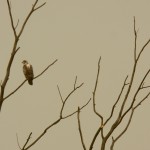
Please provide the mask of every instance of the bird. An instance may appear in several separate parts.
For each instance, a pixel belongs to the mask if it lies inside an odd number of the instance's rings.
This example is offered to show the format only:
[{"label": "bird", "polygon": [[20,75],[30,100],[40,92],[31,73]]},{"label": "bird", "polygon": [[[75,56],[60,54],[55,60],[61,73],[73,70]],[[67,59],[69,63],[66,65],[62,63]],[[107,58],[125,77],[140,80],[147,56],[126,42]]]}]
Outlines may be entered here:
[{"label": "bird", "polygon": [[31,85],[33,85],[33,81],[34,77],[33,68],[31,64],[29,64],[27,60],[24,60],[22,61],[23,65],[23,72],[25,76],[25,78],[29,81],[27,82]]}]

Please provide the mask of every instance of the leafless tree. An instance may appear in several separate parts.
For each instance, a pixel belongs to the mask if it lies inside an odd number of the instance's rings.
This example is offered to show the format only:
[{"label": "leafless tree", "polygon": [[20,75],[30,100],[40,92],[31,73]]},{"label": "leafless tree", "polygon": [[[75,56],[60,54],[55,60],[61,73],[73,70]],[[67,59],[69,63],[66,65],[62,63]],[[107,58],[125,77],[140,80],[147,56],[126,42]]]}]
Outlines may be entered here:
[{"label": "leafless tree", "polygon": [[[17,29],[19,23],[19,19],[15,26],[13,15],[11,8],[11,4],[9,0],[7,0],[7,4],[10,18],[11,26],[14,36],[14,40],[13,44],[10,58],[9,58],[6,70],[6,73],[4,78],[2,82],[1,81],[0,102],[0,109],[1,111],[3,102],[19,90],[24,84],[27,80],[22,81],[22,83],[20,83],[20,85],[13,90],[9,94],[5,96],[5,91],[7,84],[9,80],[11,69],[16,54],[20,48],[18,45],[18,43],[24,30],[26,25],[30,18],[33,13],[43,7],[46,3],[46,2],[40,5],[38,5],[39,0],[35,0],[35,1],[32,6],[31,9],[25,19],[19,31]],[[63,111],[66,103],[71,96],[76,90],[83,86],[83,84],[82,82],[79,86],[75,85],[77,84],[77,76],[76,76],[73,88],[66,97],[66,98],[63,99],[59,86],[57,85],[59,95],[61,100],[62,106],[60,110],[60,115],[56,121],[55,121],[46,127],[43,131],[33,142],[29,144],[31,138],[32,132],[31,132],[27,138],[27,139],[23,146],[20,146],[18,135],[17,134],[17,139],[18,147],[22,150],[27,150],[33,146],[35,144],[45,135],[47,131],[57,124],[62,120],[66,119],[76,114],[79,111],[74,111],[71,113],[65,116],[63,116]],[[36,79],[45,73],[49,68],[55,64],[58,60],[56,59],[50,64],[40,73],[34,77],[34,81]],[[91,97],[87,102],[87,103],[80,107],[82,108],[79,109],[82,109],[88,105],[91,100]]]},{"label": "leafless tree", "polygon": [[[133,96],[132,100],[130,100],[131,98],[129,95],[133,87],[134,81],[136,74],[137,69],[139,60],[142,54],[147,46],[150,42],[150,39],[145,43],[138,54],[137,53],[137,34],[135,18],[134,16],[134,38],[135,36],[134,45],[134,63],[131,75],[131,77],[127,83],[128,78],[128,74],[126,77],[124,81],[120,91],[118,97],[114,103],[110,112],[110,116],[108,118],[104,119],[103,114],[99,113],[97,108],[96,107],[96,93],[99,79],[101,56],[98,62],[98,68],[93,95],[93,110],[96,115],[100,118],[101,124],[97,130],[96,131],[94,135],[89,148],[86,148],[82,132],[80,121],[80,117],[79,116],[80,112],[78,109],[78,121],[79,131],[82,143],[83,149],[85,150],[87,149],[92,150],[94,146],[96,140],[99,134],[101,134],[101,144],[99,149],[101,150],[105,150],[106,148],[107,141],[111,138],[112,138],[112,143],[109,150],[113,150],[114,148],[115,143],[125,134],[133,118],[134,113],[137,108],[149,97],[150,93],[150,90],[143,98],[139,99],[138,96],[141,91],[150,87],[150,86],[145,86],[145,81],[148,76],[150,72],[150,69],[147,71],[141,80]],[[119,136],[114,137],[113,135],[114,131],[118,129],[118,128],[126,117],[129,114],[128,120],[126,125],[122,132],[117,135]],[[118,103],[123,97],[123,101],[121,102],[121,106],[119,105],[120,108],[118,112],[118,116],[114,115],[115,107],[116,107]],[[105,129],[107,125],[113,117],[116,118],[109,129]],[[130,101],[130,103],[129,108],[127,104],[126,101]],[[123,96],[123,91],[125,94],[124,98]],[[104,136],[104,132],[105,130],[105,134]]]},{"label": "leafless tree", "polygon": [[[17,134],[17,139],[18,147],[22,150],[28,150],[38,142],[50,129],[56,125],[61,121],[70,117],[77,114],[77,118],[79,133],[79,138],[80,136],[82,146],[84,150],[92,150],[99,134],[101,135],[101,141],[99,149],[104,150],[106,149],[107,141],[112,138],[112,142],[110,146],[110,150],[113,150],[116,142],[125,134],[133,118],[134,113],[137,108],[149,97],[150,93],[149,91],[143,98],[139,99],[138,96],[141,91],[150,87],[145,85],[145,81],[150,73],[150,69],[145,73],[136,90],[133,96],[132,101],[129,96],[133,87],[137,69],[140,58],[145,49],[150,42],[150,39],[144,44],[139,53],[137,53],[137,34],[135,18],[134,16],[134,38],[135,36],[134,44],[134,63],[130,79],[127,75],[123,83],[117,99],[115,100],[113,105],[110,111],[110,114],[108,118],[104,118],[102,114],[99,111],[96,106],[96,94],[99,80],[101,61],[101,57],[99,58],[98,63],[96,79],[95,83],[92,97],[82,106],[78,107],[78,109],[69,114],[64,116],[63,113],[65,106],[67,102],[70,98],[77,90],[83,86],[83,82],[77,86],[77,75],[72,89],[64,99],[62,96],[61,91],[59,86],[57,84],[58,93],[60,97],[61,103],[62,104],[58,118],[53,122],[45,127],[39,136],[38,136],[34,140],[30,141],[32,134],[31,132],[24,143],[25,144],[20,144],[19,139]],[[18,43],[28,21],[34,12],[38,10],[43,7],[46,3],[38,5],[39,1],[37,0],[34,2],[20,29],[18,29],[19,20],[15,24],[11,9],[11,5],[9,0],[7,0],[7,4],[9,13],[11,26],[14,36],[14,40],[10,57],[7,64],[6,73],[2,82],[1,81],[0,100],[0,110],[2,110],[3,102],[18,91],[24,84],[28,80],[25,80],[7,95],[5,95],[6,86],[9,80],[11,70],[16,54],[20,48],[18,45]],[[82,125],[80,116],[81,110],[87,106],[92,99],[92,106],[94,114],[100,119],[101,123],[97,130],[95,132],[91,141],[89,148],[87,146],[84,141],[85,137],[83,135]],[[128,117],[127,123],[124,129],[115,138],[113,135],[114,131],[118,129],[118,127],[122,124],[123,120]],[[58,60],[56,59],[50,64],[40,73],[34,77],[34,80],[44,74],[49,68],[55,64]],[[107,124],[112,122],[109,121],[114,117],[116,117],[115,121],[112,123],[110,128],[106,129]],[[117,116],[113,114],[117,105],[120,109],[119,110]],[[127,102],[131,101],[129,107],[127,107]],[[118,105],[118,101],[121,101],[121,105]]]}]

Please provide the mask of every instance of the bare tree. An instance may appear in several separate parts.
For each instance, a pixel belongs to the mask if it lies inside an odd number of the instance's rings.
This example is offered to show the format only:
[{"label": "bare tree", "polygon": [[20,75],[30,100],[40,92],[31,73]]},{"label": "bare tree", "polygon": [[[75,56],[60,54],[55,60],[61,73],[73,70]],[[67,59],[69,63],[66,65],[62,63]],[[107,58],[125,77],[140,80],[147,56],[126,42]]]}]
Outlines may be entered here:
[{"label": "bare tree", "polygon": [[[61,109],[60,110],[60,114],[58,118],[58,119],[51,124],[46,127],[43,131],[33,142],[28,145],[27,145],[30,140],[32,133],[32,131],[29,135],[25,143],[22,147],[22,149],[19,143],[18,141],[18,144],[21,150],[27,150],[33,146],[35,144],[45,135],[47,131],[57,124],[62,120],[66,119],[72,116],[78,112],[79,111],[74,111],[71,113],[67,115],[63,116],[63,111],[66,103],[69,99],[72,94],[78,89],[82,86],[83,86],[83,83],[82,83],[78,86],[76,86],[76,81],[77,77],[75,80],[75,82],[73,88],[69,93],[63,100],[62,95],[63,94],[61,94],[59,86],[57,86],[58,88],[58,90],[60,97],[62,105]],[[86,104],[81,107],[80,109],[82,109],[88,105],[91,100],[92,99],[89,99]]]},{"label": "bare tree", "polygon": [[[149,97],[150,93],[149,91],[143,98],[139,99],[138,96],[141,91],[150,87],[144,84],[150,72],[150,69],[145,73],[136,90],[131,101],[129,95],[133,87],[137,69],[140,58],[145,49],[150,42],[150,39],[145,43],[137,54],[137,34],[135,18],[134,16],[134,38],[135,36],[134,45],[134,64],[132,70],[130,80],[127,74],[123,82],[122,86],[117,98],[114,103],[110,111],[110,115],[106,118],[100,113],[96,106],[96,94],[99,80],[101,61],[101,57],[99,58],[98,63],[96,78],[92,98],[90,98],[83,106],[79,106],[78,109],[69,114],[64,116],[63,114],[66,104],[70,98],[77,90],[83,86],[83,82],[77,86],[77,75],[72,89],[64,99],[62,96],[61,91],[59,86],[57,84],[58,93],[60,97],[61,103],[62,104],[58,118],[53,122],[45,127],[41,133],[31,142],[32,131],[30,132],[26,140],[23,144],[20,144],[19,139],[17,134],[17,139],[18,147],[22,150],[28,150],[38,142],[50,129],[56,125],[61,121],[66,119],[76,114],[77,114],[78,128],[82,146],[84,150],[92,150],[99,134],[101,135],[101,141],[99,149],[104,150],[106,149],[107,141],[112,138],[112,142],[110,146],[110,150],[113,150],[116,142],[125,134],[133,118],[134,113],[137,108]],[[38,5],[39,0],[35,0],[29,12],[19,30],[18,29],[19,20],[15,24],[11,8],[10,2],[11,1],[7,0],[7,3],[11,26],[14,36],[14,40],[12,48],[10,57],[7,64],[6,73],[3,80],[1,84],[0,97],[0,110],[2,109],[2,105],[4,101],[17,92],[24,84],[27,80],[22,81],[15,89],[7,95],[5,95],[5,90],[10,76],[11,68],[13,64],[16,54],[20,48],[18,45],[18,43],[24,30],[26,25],[33,13],[43,7],[47,3],[43,3],[40,5]],[[87,148],[84,139],[87,138],[83,136],[82,126],[80,114],[82,109],[86,107],[89,103],[92,99],[92,106],[94,114],[100,119],[101,123],[97,130],[95,132],[91,141],[89,148]],[[116,131],[126,117],[129,116],[125,128],[115,138],[113,135],[114,131]],[[55,64],[58,60],[56,59],[51,63],[40,73],[34,77],[34,80],[44,74],[49,68]],[[111,125],[110,129],[106,129],[107,125],[113,117],[116,117],[115,121]],[[114,115],[115,107],[118,105],[119,109],[117,116]],[[118,102],[122,100],[120,99],[123,98],[123,100],[119,106]],[[127,107],[127,101],[130,101],[130,105]],[[126,95],[123,97],[123,93]]]},{"label": "bare tree", "polygon": [[[93,93],[93,110],[95,114],[99,117],[101,121],[101,125],[99,127],[96,131],[94,135],[90,145],[89,150],[92,150],[94,146],[96,140],[99,134],[101,134],[101,144],[99,149],[101,150],[105,150],[106,148],[107,142],[111,137],[112,139],[112,143],[110,147],[110,150],[113,150],[114,148],[115,143],[125,134],[133,118],[134,113],[137,108],[149,97],[150,93],[150,91],[144,96],[142,97],[144,98],[139,99],[138,96],[141,91],[150,87],[150,86],[145,86],[145,81],[148,76],[150,72],[150,69],[146,72],[139,84],[135,92],[131,101],[129,95],[133,87],[134,81],[136,74],[136,72],[138,65],[139,60],[142,54],[147,46],[150,42],[150,39],[145,43],[138,54],[137,53],[137,34],[135,18],[134,16],[134,35],[135,39],[134,44],[134,63],[131,75],[131,77],[129,80],[129,82],[127,82],[128,78],[128,74],[126,77],[124,81],[120,91],[118,97],[114,103],[110,112],[110,116],[108,118],[104,119],[103,115],[99,113],[96,107],[96,100],[95,96],[97,89],[99,79],[100,69],[101,56],[98,62],[98,69],[96,78],[95,85]],[[114,131],[118,129],[122,122],[127,116],[129,113],[127,124],[123,130],[118,136],[114,137],[113,135]],[[79,115],[80,111],[78,111],[78,119],[79,131],[83,147],[84,150],[86,150],[85,145],[83,140],[82,131],[80,123],[80,119]],[[121,99],[123,95],[123,91],[125,93],[125,97],[124,97],[122,102],[121,103],[120,109],[118,112],[118,116],[115,116],[114,114],[115,108]],[[117,117],[113,123],[112,123],[110,128],[106,130],[106,126],[110,121],[113,117]],[[129,107],[125,108],[127,100],[128,101],[130,101],[130,103]],[[106,134],[104,136],[104,129]]]},{"label": "bare tree", "polygon": [[[7,0],[7,4],[10,18],[12,30],[14,34],[14,41],[10,58],[9,57],[8,64],[6,69],[6,73],[4,79],[1,84],[0,99],[0,109],[1,111],[3,102],[19,90],[24,84],[27,80],[25,80],[7,95],[5,97],[5,89],[7,85],[10,75],[12,65],[16,54],[20,47],[18,47],[18,43],[24,30],[27,23],[33,13],[38,10],[46,4],[46,2],[40,5],[38,5],[39,0],[35,0],[35,1],[32,6],[31,9],[25,19],[19,31],[17,33],[17,28],[19,23],[19,19],[15,26],[13,15],[11,9],[11,5],[9,0]],[[79,111],[74,111],[71,113],[67,115],[63,116],[63,111],[66,103],[71,96],[76,90],[83,86],[83,84],[82,82],[79,86],[75,85],[77,84],[77,76],[76,76],[73,88],[69,94],[63,99],[59,86],[57,85],[59,95],[61,100],[62,106],[60,110],[60,115],[56,121],[55,121],[46,127],[40,135],[33,141],[29,144],[31,138],[32,132],[31,132],[27,138],[26,142],[21,147],[20,145],[18,137],[18,135],[17,134],[17,139],[18,147],[22,150],[27,150],[29,149],[39,141],[47,132],[50,129],[57,124],[62,120],[64,120],[76,114]],[[50,64],[40,73],[34,77],[34,81],[36,79],[45,73],[51,66],[55,64],[58,60],[56,59]],[[87,102],[87,103],[80,107],[82,108],[79,109],[82,109],[88,105],[91,100],[91,97]]]}]

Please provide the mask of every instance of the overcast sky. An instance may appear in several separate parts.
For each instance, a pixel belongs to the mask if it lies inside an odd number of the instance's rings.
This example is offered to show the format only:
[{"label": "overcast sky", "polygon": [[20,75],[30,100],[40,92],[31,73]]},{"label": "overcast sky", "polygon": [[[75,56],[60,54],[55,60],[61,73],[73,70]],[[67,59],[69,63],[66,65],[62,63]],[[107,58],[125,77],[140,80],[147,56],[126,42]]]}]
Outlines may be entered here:
[{"label": "overcast sky", "polygon": [[[78,77],[77,84],[84,82],[84,86],[71,96],[65,108],[64,114],[68,114],[76,110],[78,106],[84,105],[92,95],[97,71],[97,63],[100,56],[102,57],[101,66],[100,78],[96,96],[97,107],[99,112],[106,118],[110,114],[111,108],[118,95],[124,79],[128,74],[130,78],[134,57],[133,56],[134,45],[133,16],[136,16],[136,27],[138,30],[138,42],[137,47],[139,52],[140,49],[150,37],[150,1],[146,0],[66,0],[46,0],[47,4],[32,15],[19,41],[20,50],[16,54],[11,71],[5,94],[6,96],[24,80],[24,76],[22,72],[22,60],[27,59],[33,66],[35,76],[39,73],[49,64],[58,58],[58,62],[50,68],[47,72],[37,79],[33,81],[33,87],[25,83],[22,88],[4,102],[0,116],[0,149],[6,150],[19,149],[17,144],[16,133],[18,134],[20,145],[24,144],[29,133],[33,131],[32,141],[43,131],[43,129],[53,122],[59,117],[59,113],[61,106],[61,101],[57,89],[58,84],[64,98],[72,89],[76,75]],[[57,150],[61,149],[68,150],[82,150],[82,146],[80,140],[77,123],[77,118],[75,114],[74,116],[62,121],[51,129],[47,133],[40,141],[31,148],[33,150],[47,150],[52,149]],[[129,149],[138,150],[148,150],[150,146],[149,140],[150,138],[150,121],[149,117],[150,111],[149,97],[135,112],[131,125],[125,135],[115,144],[115,150],[125,150]],[[10,57],[14,39],[9,17],[6,0],[0,0],[0,80],[3,80],[9,58]],[[89,146],[92,138],[100,123],[98,118],[92,111],[92,102],[81,112],[81,123],[86,146]],[[19,20],[19,24],[16,30],[19,30],[23,21],[29,12],[34,1],[16,0],[11,0],[11,5],[15,23]],[[141,78],[150,67],[150,46],[148,46],[142,56],[138,66],[134,83],[135,90]],[[98,137],[94,150],[99,149],[100,137]],[[118,134],[122,128],[126,121],[119,127]],[[39,5],[46,1],[39,0]],[[109,150],[109,141],[106,150]],[[147,85],[150,84],[147,79]],[[116,131],[114,135],[118,135]]]}]

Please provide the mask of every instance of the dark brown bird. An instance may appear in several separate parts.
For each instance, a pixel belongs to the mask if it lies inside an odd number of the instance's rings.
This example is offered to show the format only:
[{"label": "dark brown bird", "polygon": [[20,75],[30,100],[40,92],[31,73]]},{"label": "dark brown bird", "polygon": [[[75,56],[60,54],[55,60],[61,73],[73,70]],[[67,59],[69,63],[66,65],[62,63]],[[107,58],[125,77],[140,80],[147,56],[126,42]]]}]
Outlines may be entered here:
[{"label": "dark brown bird", "polygon": [[24,60],[22,61],[23,65],[23,72],[25,76],[26,80],[27,79],[29,84],[32,85],[33,85],[33,79],[34,77],[33,68],[31,64],[29,64],[27,60]]}]

